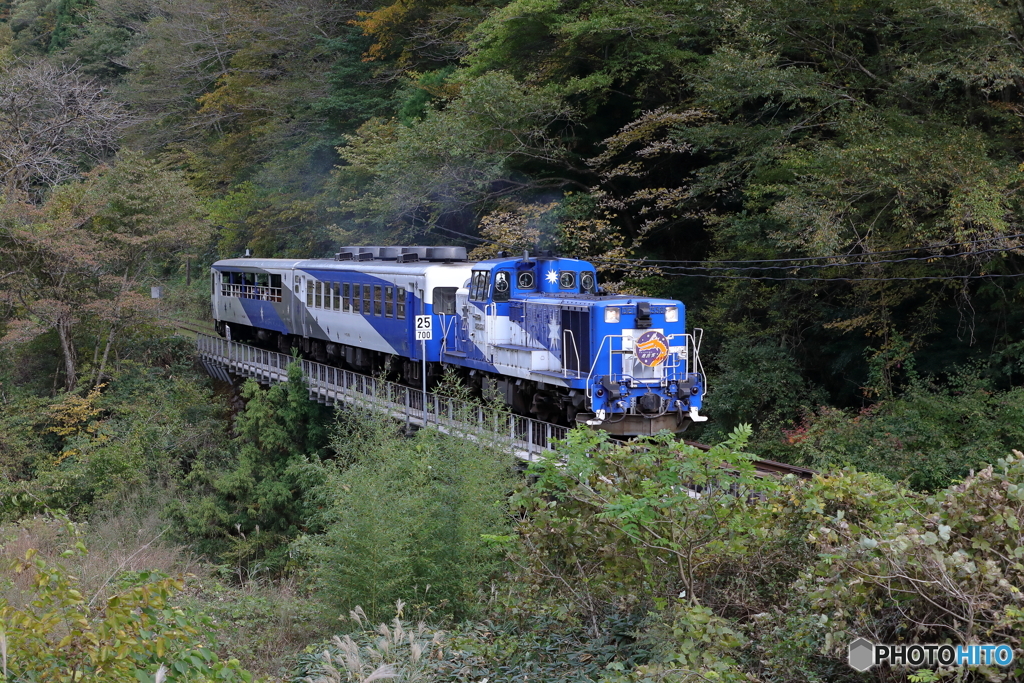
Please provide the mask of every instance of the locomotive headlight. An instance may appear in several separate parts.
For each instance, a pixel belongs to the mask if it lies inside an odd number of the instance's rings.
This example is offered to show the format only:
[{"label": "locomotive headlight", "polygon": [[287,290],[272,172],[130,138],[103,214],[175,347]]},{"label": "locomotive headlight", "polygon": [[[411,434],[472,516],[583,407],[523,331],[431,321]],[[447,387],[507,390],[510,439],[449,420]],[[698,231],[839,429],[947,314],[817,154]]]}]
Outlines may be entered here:
[{"label": "locomotive headlight", "polygon": [[620,320],[620,309],[617,307],[606,307],[604,310],[604,321],[607,323],[618,323]]},{"label": "locomotive headlight", "polygon": [[665,322],[678,322],[679,316],[678,307],[674,306],[668,306],[665,310]]}]

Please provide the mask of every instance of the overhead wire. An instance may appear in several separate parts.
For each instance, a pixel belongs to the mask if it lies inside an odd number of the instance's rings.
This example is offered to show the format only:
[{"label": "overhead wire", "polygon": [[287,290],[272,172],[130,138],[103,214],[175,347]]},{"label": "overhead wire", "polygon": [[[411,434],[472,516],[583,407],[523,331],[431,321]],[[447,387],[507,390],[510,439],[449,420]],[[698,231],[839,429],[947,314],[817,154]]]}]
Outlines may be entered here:
[{"label": "overhead wire", "polygon": [[[671,262],[641,259],[627,260],[621,260],[594,258],[588,259],[595,262],[630,263],[636,266],[648,265],[665,269],[681,269],[707,271],[742,271],[765,270],[794,270],[847,267],[856,266],[904,263],[923,261],[933,261],[938,259],[961,258],[992,253],[1000,253],[1011,251],[1017,248],[997,248],[965,253],[949,254],[939,254],[916,257],[908,257],[901,259],[862,260],[853,262],[797,265],[734,266],[685,266],[663,265]],[[721,262],[712,260],[706,262],[717,263]]]},{"label": "overhead wire", "polygon": [[[696,264],[715,263],[738,264],[810,262],[814,261],[847,259],[855,257],[884,256],[898,254],[919,252],[926,249],[944,249],[988,243],[989,242],[1024,238],[1024,232],[1010,235],[995,237],[982,238],[974,240],[955,243],[932,245],[923,245],[892,250],[828,255],[824,256],[798,257],[767,259],[743,259],[739,260],[719,259],[690,260],[644,259],[645,262],[654,263],[677,264]],[[995,251],[1003,251],[1019,247],[1009,247],[1004,249],[995,249]],[[922,258],[935,258],[931,256]],[[978,252],[966,252],[969,254]],[[959,256],[964,254],[955,254]]]},{"label": "overhead wire", "polygon": [[[865,260],[869,257],[919,252],[925,249],[946,249],[1020,238],[1024,238],[1024,232],[1010,235],[986,238],[942,245],[928,245],[875,252],[825,256],[754,260],[715,260],[695,261],[652,259],[613,259],[589,258],[591,262],[626,268],[650,268],[684,277],[698,277],[708,279],[789,282],[866,282],[909,281],[961,281],[991,279],[1014,279],[1024,277],[1024,273],[1005,273],[921,276],[853,277],[839,275],[827,277],[774,276],[770,275],[738,275],[718,274],[722,271],[795,270],[900,264],[977,256],[987,254],[1017,251],[1021,247],[1003,247],[951,254],[935,254],[894,259]],[[496,241],[462,233],[436,225],[431,228],[458,238],[500,247],[508,246]],[[859,260],[840,263],[807,263],[813,261],[849,259],[856,256]],[[790,264],[786,265],[722,265],[708,266],[707,263],[722,264]]]}]

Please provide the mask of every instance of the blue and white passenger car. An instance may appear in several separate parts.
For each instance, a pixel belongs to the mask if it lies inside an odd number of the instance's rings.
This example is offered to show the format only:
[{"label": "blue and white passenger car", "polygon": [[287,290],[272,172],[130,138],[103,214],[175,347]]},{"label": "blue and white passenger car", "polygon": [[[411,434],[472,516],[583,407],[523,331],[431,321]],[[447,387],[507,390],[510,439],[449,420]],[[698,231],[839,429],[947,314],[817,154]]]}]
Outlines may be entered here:
[{"label": "blue and white passenger car", "polygon": [[415,315],[432,315],[434,337],[424,345],[429,377],[435,380],[447,365],[457,368],[465,380],[482,392],[502,397],[516,412],[567,424],[580,420],[620,435],[651,434],[665,428],[675,432],[705,418],[699,414],[706,385],[698,354],[699,339],[685,329],[685,309],[681,301],[600,293],[595,267],[585,261],[536,254],[468,262],[463,247],[355,247],[342,250],[333,260],[239,258],[219,261],[212,266],[212,308],[218,331],[226,337],[271,344],[285,352],[295,347],[323,362],[333,362],[361,372],[388,371],[416,387],[420,381],[423,355],[414,330]]}]

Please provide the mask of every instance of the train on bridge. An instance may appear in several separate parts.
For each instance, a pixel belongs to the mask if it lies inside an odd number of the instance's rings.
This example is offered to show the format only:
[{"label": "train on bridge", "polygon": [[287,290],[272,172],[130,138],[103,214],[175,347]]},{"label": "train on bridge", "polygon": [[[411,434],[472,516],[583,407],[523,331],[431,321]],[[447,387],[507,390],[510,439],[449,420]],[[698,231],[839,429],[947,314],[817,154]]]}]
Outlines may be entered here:
[{"label": "train on bridge", "polygon": [[[274,347],[285,353],[294,347],[316,360],[367,374],[386,372],[394,379],[416,387],[422,380],[439,381],[446,367],[455,369],[467,384],[485,396],[501,397],[515,413],[566,425],[584,422],[620,436],[650,434],[666,429],[677,433],[707,417],[700,415],[706,383],[699,356],[700,330],[686,331],[684,303],[660,298],[602,293],[595,269],[589,262],[541,253],[472,261],[462,247],[351,247],[340,250],[333,259],[234,258],[214,262],[211,273],[211,305],[217,331],[222,337]],[[432,330],[430,341],[417,342],[417,323]]]}]

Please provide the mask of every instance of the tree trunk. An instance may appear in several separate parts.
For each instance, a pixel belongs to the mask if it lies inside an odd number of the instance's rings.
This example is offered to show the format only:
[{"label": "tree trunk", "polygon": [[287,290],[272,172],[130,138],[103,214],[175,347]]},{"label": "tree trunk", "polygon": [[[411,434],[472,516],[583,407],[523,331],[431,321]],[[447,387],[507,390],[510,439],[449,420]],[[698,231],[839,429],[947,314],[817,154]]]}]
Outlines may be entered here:
[{"label": "tree trunk", "polygon": [[93,384],[94,388],[101,383],[107,362],[115,333],[115,325],[111,324],[108,334],[103,356]]},{"label": "tree trunk", "polygon": [[71,337],[71,320],[62,319],[58,321],[56,328],[60,341],[64,362],[66,375],[65,382],[65,390],[69,392],[73,390],[77,382],[76,361],[76,356],[75,351]]}]

